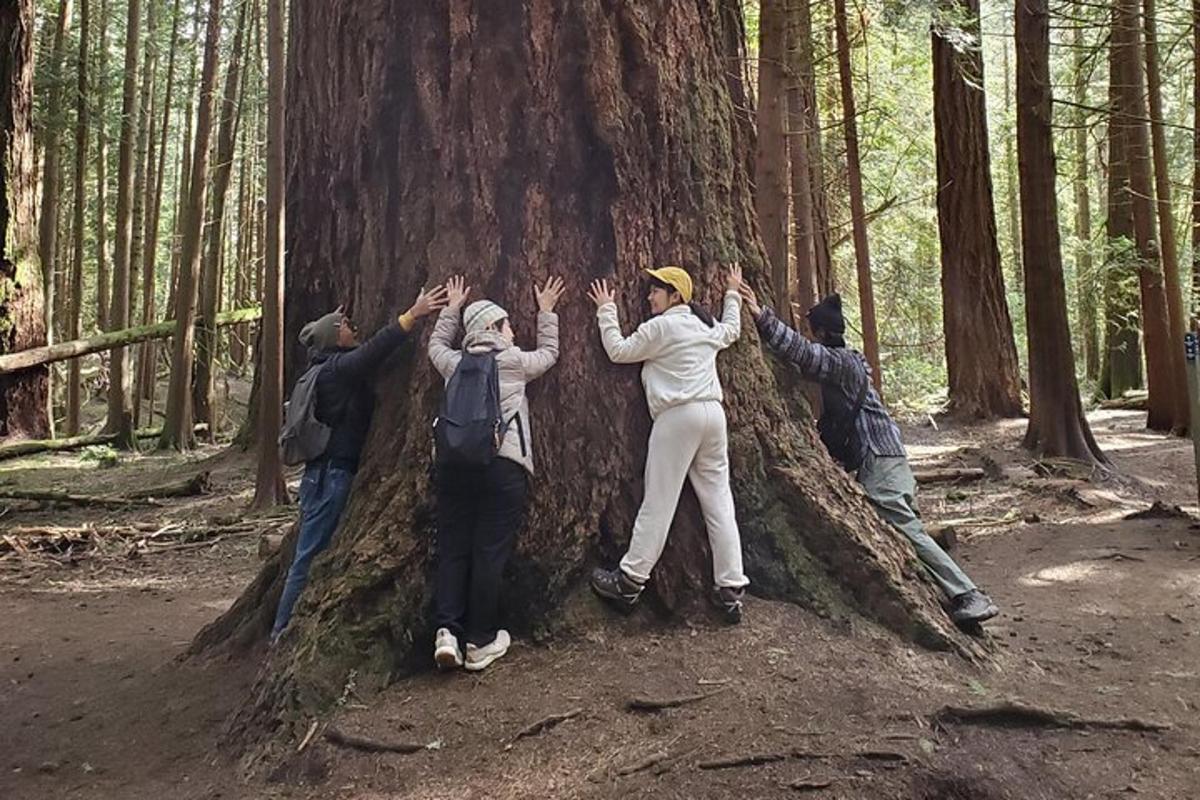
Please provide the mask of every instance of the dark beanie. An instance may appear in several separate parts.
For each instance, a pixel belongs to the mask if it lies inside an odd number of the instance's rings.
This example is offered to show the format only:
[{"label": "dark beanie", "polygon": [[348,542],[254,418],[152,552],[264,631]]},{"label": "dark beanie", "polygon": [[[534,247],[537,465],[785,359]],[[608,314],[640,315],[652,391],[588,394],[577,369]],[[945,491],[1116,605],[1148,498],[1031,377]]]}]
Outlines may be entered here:
[{"label": "dark beanie", "polygon": [[815,329],[820,329],[832,334],[843,335],[845,331],[845,323],[842,311],[842,302],[839,294],[833,292],[807,311],[807,317],[811,327]]}]

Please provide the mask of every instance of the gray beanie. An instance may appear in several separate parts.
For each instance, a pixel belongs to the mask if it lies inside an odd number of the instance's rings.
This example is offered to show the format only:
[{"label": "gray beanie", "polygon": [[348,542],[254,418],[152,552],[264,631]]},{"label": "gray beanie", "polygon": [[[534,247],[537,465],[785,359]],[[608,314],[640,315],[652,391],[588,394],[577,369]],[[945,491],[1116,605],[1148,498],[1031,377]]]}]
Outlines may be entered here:
[{"label": "gray beanie", "polygon": [[345,315],[339,311],[334,311],[304,325],[299,335],[299,341],[305,346],[319,351],[336,348],[338,340],[338,332]]},{"label": "gray beanie", "polygon": [[464,325],[467,334],[485,331],[498,322],[508,317],[507,312],[500,306],[493,302],[486,300],[479,300],[467,306],[463,314]]}]

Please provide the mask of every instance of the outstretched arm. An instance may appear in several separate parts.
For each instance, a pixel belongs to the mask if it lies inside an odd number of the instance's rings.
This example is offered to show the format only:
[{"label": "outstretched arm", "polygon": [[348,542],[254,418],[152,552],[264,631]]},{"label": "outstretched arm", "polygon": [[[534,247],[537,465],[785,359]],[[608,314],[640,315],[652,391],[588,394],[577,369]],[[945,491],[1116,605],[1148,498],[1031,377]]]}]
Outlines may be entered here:
[{"label": "outstretched arm", "polygon": [[374,371],[403,341],[419,319],[446,305],[446,290],[439,286],[427,292],[422,289],[413,305],[393,323],[376,332],[367,342],[341,355],[337,360],[337,370],[357,380],[366,380]]},{"label": "outstretched arm", "polygon": [[461,357],[461,351],[454,349],[452,343],[459,330],[461,318],[461,310],[470,290],[462,276],[454,276],[447,283],[447,305],[439,315],[430,338],[428,353],[435,368],[444,378],[448,378],[454,371]]},{"label": "outstretched arm", "polygon": [[836,382],[839,378],[840,362],[827,347],[810,341],[778,318],[770,307],[761,307],[752,289],[744,283],[740,287],[740,294],[753,315],[761,338],[773,353],[796,366],[805,377],[820,382]]},{"label": "outstretched arm", "polygon": [[657,327],[653,320],[640,326],[630,337],[623,337],[620,327],[614,292],[609,288],[606,280],[593,281],[589,295],[597,307],[597,319],[603,346],[610,359],[616,363],[637,363],[651,358],[656,355],[661,345]]},{"label": "outstretched arm", "polygon": [[741,317],[740,310],[741,304],[740,289],[743,284],[741,267],[735,264],[727,272],[727,288],[724,296],[721,320],[716,327],[721,348],[729,347],[741,336]]},{"label": "outstretched arm", "polygon": [[526,381],[534,380],[550,369],[556,362],[559,354],[558,343],[558,317],[554,309],[564,290],[563,280],[558,276],[550,278],[542,287],[533,287],[539,311],[537,321],[537,343],[535,351],[520,351],[522,367]]}]

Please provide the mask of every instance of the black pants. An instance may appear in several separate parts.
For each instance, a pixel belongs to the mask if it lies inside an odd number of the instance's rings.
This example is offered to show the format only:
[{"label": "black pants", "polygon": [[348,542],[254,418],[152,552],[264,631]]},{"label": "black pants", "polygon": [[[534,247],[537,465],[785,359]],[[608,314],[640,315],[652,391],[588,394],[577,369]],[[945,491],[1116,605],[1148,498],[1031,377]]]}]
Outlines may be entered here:
[{"label": "black pants", "polygon": [[435,627],[449,629],[460,641],[482,646],[494,641],[499,625],[499,598],[503,572],[524,516],[528,486],[527,472],[520,465],[506,458],[496,458],[487,468],[460,468],[438,467],[435,478],[437,509],[437,569],[434,606]]}]

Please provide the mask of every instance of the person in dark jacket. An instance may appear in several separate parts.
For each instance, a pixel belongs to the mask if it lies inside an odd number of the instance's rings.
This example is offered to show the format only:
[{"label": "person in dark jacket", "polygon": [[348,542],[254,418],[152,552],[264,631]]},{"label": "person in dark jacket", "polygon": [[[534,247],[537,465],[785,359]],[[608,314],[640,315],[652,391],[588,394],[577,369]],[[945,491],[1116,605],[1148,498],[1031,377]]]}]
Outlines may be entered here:
[{"label": "person in dark jacket", "polygon": [[915,498],[916,485],[898,429],[872,386],[870,367],[861,353],[847,348],[844,338],[845,324],[839,295],[832,294],[806,312],[815,341],[810,341],[778,318],[769,307],[761,307],[752,289],[743,282],[740,293],[754,317],[761,339],[773,353],[796,367],[804,377],[820,384],[822,392],[821,438],[836,460],[856,477],[882,518],[909,539],[920,560],[948,599],[950,616],[958,624],[980,623],[997,615],[999,610],[925,530],[918,515]]},{"label": "person in dark jacket", "polygon": [[294,556],[284,586],[272,631],[273,643],[288,625],[295,604],[306,585],[312,560],[329,545],[344,508],[367,435],[374,406],[371,381],[379,366],[402,344],[418,319],[446,306],[446,290],[440,286],[428,292],[422,290],[411,308],[360,346],[355,325],[340,308],[303,326],[298,339],[309,349],[309,369],[321,368],[316,383],[316,418],[332,428],[326,451],[317,459],[307,462],[299,491],[301,511],[300,528]]}]

